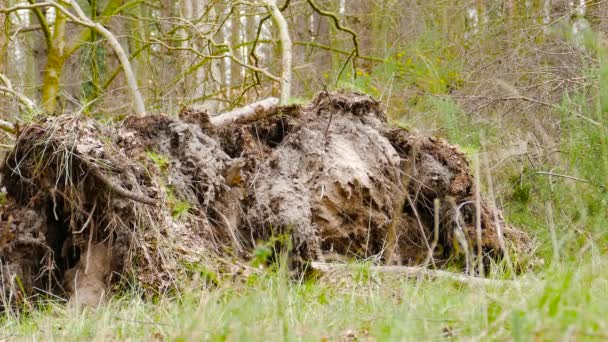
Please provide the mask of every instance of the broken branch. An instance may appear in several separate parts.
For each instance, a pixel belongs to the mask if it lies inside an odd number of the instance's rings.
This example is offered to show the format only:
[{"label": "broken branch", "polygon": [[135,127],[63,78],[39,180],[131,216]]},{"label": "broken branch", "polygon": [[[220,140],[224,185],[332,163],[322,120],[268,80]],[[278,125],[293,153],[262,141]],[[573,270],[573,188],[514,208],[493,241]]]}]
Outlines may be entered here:
[{"label": "broken branch", "polygon": [[276,113],[279,105],[279,99],[272,97],[265,99],[234,110],[211,118],[210,120],[213,125],[217,127],[220,127],[235,123],[244,123],[254,121],[259,119]]},{"label": "broken branch", "polygon": [[[433,270],[423,267],[401,266],[371,266],[370,271],[386,274],[393,274],[412,278],[425,277],[450,280],[465,284],[474,285],[480,285],[499,286],[509,284],[516,284],[515,282],[504,280],[500,280],[476,277],[439,270]],[[324,274],[330,274],[338,272],[348,271],[350,269],[350,265],[344,264],[317,262],[311,262],[310,266],[314,270]]]}]

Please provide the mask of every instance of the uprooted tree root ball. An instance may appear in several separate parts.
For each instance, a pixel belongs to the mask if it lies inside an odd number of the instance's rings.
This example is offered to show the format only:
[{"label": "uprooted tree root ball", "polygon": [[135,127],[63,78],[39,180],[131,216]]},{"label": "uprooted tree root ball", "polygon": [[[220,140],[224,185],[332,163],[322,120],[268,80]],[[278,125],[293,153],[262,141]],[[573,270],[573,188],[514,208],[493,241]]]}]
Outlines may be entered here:
[{"label": "uprooted tree root ball", "polygon": [[[451,258],[468,258],[477,254],[478,242],[476,235],[474,183],[464,154],[440,138],[413,135],[403,130],[388,127],[381,105],[369,96],[356,93],[322,93],[309,105],[282,108],[281,113],[251,122],[214,127],[205,112],[184,111],[179,119],[160,115],[130,118],[118,124],[104,125],[87,118],[72,116],[47,117],[23,128],[3,167],[3,184],[7,191],[0,216],[0,249],[4,303],[40,293],[70,295],[73,301],[95,306],[112,285],[123,279],[135,279],[145,288],[161,291],[171,288],[196,264],[213,270],[251,257],[256,246],[277,236],[290,236],[290,261],[299,268],[314,260],[369,258],[388,264],[413,265],[430,262],[439,268]],[[502,257],[498,226],[510,249],[526,248],[528,241],[523,233],[504,224],[500,213],[481,200],[481,248],[487,261]]]}]

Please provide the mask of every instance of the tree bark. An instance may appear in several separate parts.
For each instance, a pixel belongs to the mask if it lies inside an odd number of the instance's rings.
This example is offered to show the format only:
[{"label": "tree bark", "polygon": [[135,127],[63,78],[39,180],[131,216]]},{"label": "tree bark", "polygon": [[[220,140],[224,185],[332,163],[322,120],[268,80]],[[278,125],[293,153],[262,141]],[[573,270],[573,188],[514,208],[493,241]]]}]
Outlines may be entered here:
[{"label": "tree bark", "polygon": [[62,71],[66,60],[65,49],[66,44],[65,40],[66,22],[66,16],[58,10],[56,14],[56,18],[54,26],[52,39],[48,42],[51,46],[48,46],[47,62],[44,70],[42,92],[42,105],[44,110],[49,113],[57,111],[57,99],[60,89],[60,83]]},{"label": "tree bark", "polygon": [[272,17],[279,30],[279,38],[281,43],[282,65],[282,70],[280,83],[281,85],[280,104],[284,105],[288,104],[291,94],[292,70],[292,43],[287,22],[279,9],[275,0],[262,0],[263,2],[271,12]]},{"label": "tree bark", "polygon": [[277,112],[279,104],[279,99],[272,97],[248,105],[220,115],[211,118],[210,120],[213,125],[217,127],[225,126],[234,123],[241,123],[254,121],[273,114]]}]

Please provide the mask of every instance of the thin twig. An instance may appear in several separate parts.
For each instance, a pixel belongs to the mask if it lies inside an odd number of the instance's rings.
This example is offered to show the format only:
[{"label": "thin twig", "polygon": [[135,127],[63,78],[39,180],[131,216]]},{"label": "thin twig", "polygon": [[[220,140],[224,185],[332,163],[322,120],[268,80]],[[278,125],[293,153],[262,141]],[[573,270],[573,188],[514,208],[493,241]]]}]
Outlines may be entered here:
[{"label": "thin twig", "polygon": [[83,226],[80,230],[73,232],[73,234],[79,234],[83,232],[87,227],[91,221],[95,210],[96,208],[97,202],[95,199],[95,201],[87,219]]},{"label": "thin twig", "polygon": [[477,255],[478,271],[480,276],[484,276],[484,270],[482,244],[483,244],[482,239],[481,214],[481,206],[480,183],[480,176],[481,178],[479,155],[477,152],[473,157],[474,171],[475,171],[474,178],[475,213],[475,220],[477,243]]},{"label": "thin twig", "polygon": [[359,57],[359,46],[358,37],[356,33],[351,29],[347,27],[342,26],[339,19],[336,14],[322,9],[312,0],[307,0],[308,4],[312,7],[315,12],[322,16],[330,18],[333,22],[335,27],[339,30],[347,33],[351,35],[354,47],[354,53],[353,64],[355,58]]},{"label": "thin twig", "polygon": [[429,262],[432,263],[433,267],[436,267],[434,256],[434,252],[438,244],[439,236],[440,215],[439,211],[440,211],[440,198],[435,198],[433,202],[434,204],[434,219],[433,240],[429,249],[427,257],[423,265],[428,266]]}]

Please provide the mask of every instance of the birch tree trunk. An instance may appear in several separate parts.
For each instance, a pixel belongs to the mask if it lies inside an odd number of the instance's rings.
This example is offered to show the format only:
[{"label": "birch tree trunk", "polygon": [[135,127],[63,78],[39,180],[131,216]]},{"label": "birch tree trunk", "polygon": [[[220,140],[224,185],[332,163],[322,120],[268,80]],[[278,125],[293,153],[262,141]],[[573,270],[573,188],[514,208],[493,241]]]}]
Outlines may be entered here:
[{"label": "birch tree trunk", "polygon": [[271,13],[273,20],[277,26],[279,33],[279,37],[281,45],[282,68],[281,81],[280,104],[285,106],[289,102],[291,95],[292,69],[292,43],[287,22],[280,10],[275,0],[262,0],[265,5],[267,6]]},{"label": "birch tree trunk", "polygon": [[[7,50],[8,52],[7,45],[8,41],[7,40],[7,35],[2,32],[0,32],[0,74],[5,75],[6,75],[6,68]],[[5,28],[7,27],[6,22],[6,16],[4,15],[0,15],[0,28]]]}]

